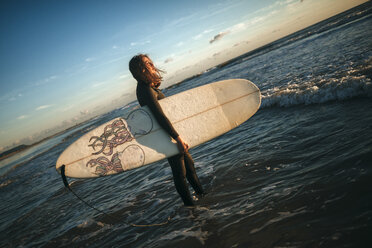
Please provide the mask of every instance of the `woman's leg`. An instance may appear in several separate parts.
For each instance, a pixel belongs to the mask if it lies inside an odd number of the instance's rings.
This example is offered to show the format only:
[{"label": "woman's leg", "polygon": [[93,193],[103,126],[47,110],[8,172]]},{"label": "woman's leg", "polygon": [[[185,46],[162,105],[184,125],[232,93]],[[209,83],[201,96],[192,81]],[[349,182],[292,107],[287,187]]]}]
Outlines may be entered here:
[{"label": "woman's leg", "polygon": [[177,191],[181,197],[183,201],[185,206],[193,206],[194,204],[187,185],[185,175],[186,177],[186,171],[185,166],[184,157],[181,153],[172,157],[168,158],[168,161],[171,167],[173,175],[174,183]]},{"label": "woman's leg", "polygon": [[194,162],[190,154],[188,152],[184,154],[184,160],[186,171],[186,175],[187,179],[198,195],[203,195],[204,193],[204,191],[197,175],[195,170],[194,163]]}]

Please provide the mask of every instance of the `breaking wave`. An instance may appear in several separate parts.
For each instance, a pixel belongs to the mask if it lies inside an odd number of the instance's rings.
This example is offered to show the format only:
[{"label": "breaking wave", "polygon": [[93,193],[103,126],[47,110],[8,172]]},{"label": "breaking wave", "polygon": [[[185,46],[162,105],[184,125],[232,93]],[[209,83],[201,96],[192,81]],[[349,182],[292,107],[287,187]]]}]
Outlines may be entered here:
[{"label": "breaking wave", "polygon": [[371,59],[366,63],[368,64],[356,69],[351,69],[345,73],[340,77],[334,77],[314,79],[305,82],[297,83],[294,79],[286,85],[281,87],[275,87],[262,91],[262,108],[278,106],[281,107],[288,107],[296,105],[305,105],[329,102],[330,101],[338,101],[361,97],[372,97],[372,79],[371,81],[372,64]]}]

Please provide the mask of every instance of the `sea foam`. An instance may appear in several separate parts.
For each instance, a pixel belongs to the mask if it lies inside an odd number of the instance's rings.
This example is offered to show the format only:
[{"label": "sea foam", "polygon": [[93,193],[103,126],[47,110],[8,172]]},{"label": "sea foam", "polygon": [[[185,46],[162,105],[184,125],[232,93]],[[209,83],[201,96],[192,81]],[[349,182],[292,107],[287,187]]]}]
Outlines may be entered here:
[{"label": "sea foam", "polygon": [[330,101],[340,101],[353,98],[362,97],[372,97],[372,82],[370,76],[361,74],[360,72],[364,72],[372,69],[372,65],[368,65],[360,69],[351,69],[345,73],[342,77],[327,77],[311,79],[307,82],[298,82],[293,80],[284,86],[271,88],[262,91],[262,108],[275,106],[286,107],[297,105],[305,105],[329,102]]}]

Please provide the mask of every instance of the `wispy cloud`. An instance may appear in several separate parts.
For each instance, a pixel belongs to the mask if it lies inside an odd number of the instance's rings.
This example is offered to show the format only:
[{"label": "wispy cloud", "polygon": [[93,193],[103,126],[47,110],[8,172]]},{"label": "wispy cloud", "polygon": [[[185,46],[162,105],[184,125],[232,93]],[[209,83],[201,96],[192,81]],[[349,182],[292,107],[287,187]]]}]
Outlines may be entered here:
[{"label": "wispy cloud", "polygon": [[42,105],[38,107],[35,109],[37,111],[49,108],[53,106],[54,105]]},{"label": "wispy cloud", "polygon": [[22,92],[29,92],[31,88],[32,89],[34,85],[33,84],[27,85],[26,83],[19,88],[8,91],[0,91],[0,109],[2,105],[3,107],[3,103],[6,102],[18,100],[20,98],[24,97],[25,94],[27,94]]},{"label": "wispy cloud", "polygon": [[132,42],[131,41],[130,46],[134,46],[143,45],[151,43],[151,41],[149,40],[145,40],[147,41],[136,42]]},{"label": "wispy cloud", "polygon": [[171,57],[167,58],[164,62],[165,64],[173,61],[174,59]]},{"label": "wispy cloud", "polygon": [[288,3],[285,4],[287,4],[286,8],[289,12],[290,13],[294,13],[298,11],[298,8],[302,7],[302,5],[303,1],[297,2],[299,1],[292,1],[288,0]]},{"label": "wispy cloud", "polygon": [[273,6],[277,6],[279,5],[286,4],[286,7],[289,7],[293,0],[289,0],[285,1],[279,1],[269,7],[264,8],[268,10],[269,10],[270,8],[271,12],[269,12],[264,15],[259,15],[249,19],[243,22],[237,23],[216,35],[208,42],[211,44],[221,39],[228,34],[241,32],[252,26],[256,26],[260,23],[262,23],[270,18],[279,12],[279,10],[272,10]]},{"label": "wispy cloud", "polygon": [[207,29],[209,30],[204,30],[203,32],[192,37],[193,40],[198,40],[204,36],[204,35],[209,33],[213,31],[213,29]]},{"label": "wispy cloud", "polygon": [[34,82],[34,86],[39,86],[47,84],[53,81],[59,77],[57,75],[53,75],[51,76],[50,76],[39,81],[35,83]]},{"label": "wispy cloud", "polygon": [[201,20],[210,18],[217,15],[222,16],[227,12],[234,8],[239,8],[245,2],[243,1],[226,1],[219,3],[215,3],[209,7],[211,7],[212,8],[207,10],[209,11],[204,11],[204,15],[201,15],[201,13],[198,13],[198,17],[199,15]]},{"label": "wispy cloud", "polygon": [[23,97],[23,94],[19,93],[15,95],[14,95],[9,98],[9,102],[10,100],[11,102],[16,100],[21,97]]},{"label": "wispy cloud", "polygon": [[229,29],[231,32],[238,32],[243,30],[246,29],[246,24],[243,22],[236,24]]},{"label": "wispy cloud", "polygon": [[198,39],[202,38],[203,35],[201,34],[197,34],[199,35],[195,35],[195,36],[191,38],[194,40],[200,40]]},{"label": "wispy cloud", "polygon": [[[167,56],[169,57],[166,57],[163,63],[165,63],[163,64],[169,63],[173,61],[176,61],[174,60],[179,58],[179,55],[175,56],[177,55],[173,53],[169,55]],[[160,59],[162,60],[165,58]]]},{"label": "wispy cloud", "polygon": [[90,58],[86,58],[85,61],[87,62],[91,62],[96,60],[96,58],[94,57],[88,57]]},{"label": "wispy cloud", "polygon": [[105,82],[96,82],[98,83],[94,83],[92,86],[92,88],[96,88],[101,86],[105,84]]},{"label": "wispy cloud", "polygon": [[247,28],[248,24],[249,23],[244,22],[240,22],[230,27],[224,31],[221,32],[214,36],[209,42],[211,44],[221,39],[228,34],[233,33],[235,33],[243,31]]},{"label": "wispy cloud", "polygon": [[228,30],[227,31],[221,32],[213,37],[209,42],[211,44],[219,40],[220,40],[225,36],[231,32]]},{"label": "wispy cloud", "polygon": [[16,118],[19,120],[22,120],[28,118],[28,115],[22,115]]},{"label": "wispy cloud", "polygon": [[180,27],[188,25],[193,22],[195,21],[195,19],[198,15],[198,13],[192,13],[192,14],[185,16],[183,16],[179,18],[172,20],[167,23],[166,28],[171,28]]},{"label": "wispy cloud", "polygon": [[[284,6],[288,6],[294,3],[300,2],[298,1],[300,0],[279,0],[270,5],[260,9],[254,12],[253,15],[258,16],[256,15],[261,15],[262,12],[266,12],[271,11],[274,9],[281,8]],[[302,3],[304,1],[299,1]]]},{"label": "wispy cloud", "polygon": [[46,82],[49,82],[56,79],[57,77],[58,76],[55,75],[51,76],[45,79]]},{"label": "wispy cloud", "polygon": [[119,79],[123,79],[128,77],[130,75],[126,74],[122,74],[124,75],[120,75],[119,78]]},{"label": "wispy cloud", "polygon": [[74,108],[76,106],[74,105],[70,104],[72,105],[67,105],[60,109],[59,110],[59,111],[64,112],[65,112]]},{"label": "wispy cloud", "polygon": [[178,43],[177,42],[176,47],[180,47],[184,45],[184,41],[183,43],[182,41]]}]

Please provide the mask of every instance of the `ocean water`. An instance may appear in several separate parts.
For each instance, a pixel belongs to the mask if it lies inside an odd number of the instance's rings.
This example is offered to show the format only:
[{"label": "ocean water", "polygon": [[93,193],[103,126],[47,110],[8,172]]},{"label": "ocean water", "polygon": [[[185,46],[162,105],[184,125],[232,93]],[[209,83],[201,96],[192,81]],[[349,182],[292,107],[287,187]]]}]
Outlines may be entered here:
[{"label": "ocean water", "polygon": [[[233,78],[245,78],[255,83],[262,90],[262,106],[252,118],[237,128],[211,141],[191,150],[199,177],[208,194],[197,201],[198,206],[194,208],[184,207],[174,187],[170,168],[165,160],[131,171],[113,176],[83,180],[69,179],[73,191],[94,207],[112,216],[108,216],[89,207],[64,188],[60,175],[55,171],[55,162],[61,152],[83,134],[104,122],[127,113],[137,106],[135,102],[97,118],[0,162],[0,247],[370,247],[372,240],[372,28],[372,3],[368,3],[292,35],[263,48],[240,57],[223,67],[213,68],[200,76],[163,91],[167,96],[214,81]],[[133,227],[130,223],[146,225],[161,224],[149,227]]]}]

